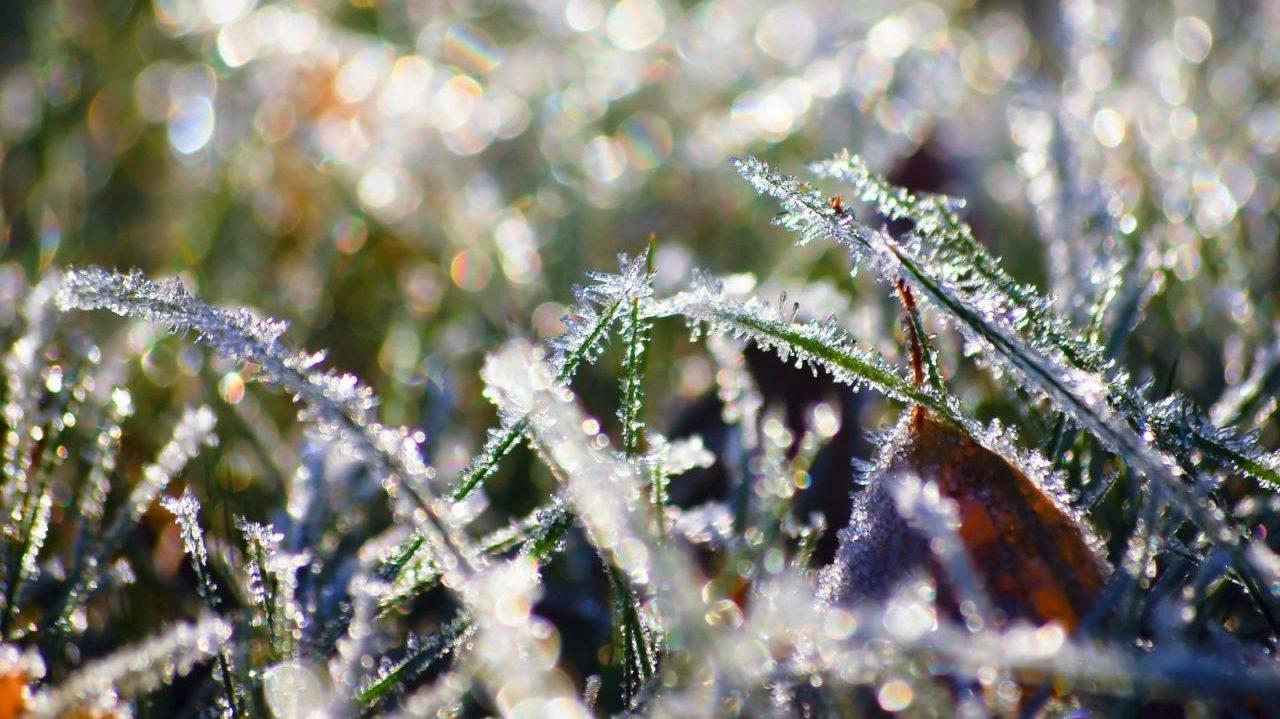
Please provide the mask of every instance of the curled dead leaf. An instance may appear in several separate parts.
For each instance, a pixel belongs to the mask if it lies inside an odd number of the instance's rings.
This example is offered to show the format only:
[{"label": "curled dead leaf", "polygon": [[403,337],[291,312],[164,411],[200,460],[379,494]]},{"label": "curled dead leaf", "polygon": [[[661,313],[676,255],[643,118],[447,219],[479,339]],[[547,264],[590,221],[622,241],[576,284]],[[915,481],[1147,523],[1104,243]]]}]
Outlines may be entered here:
[{"label": "curled dead leaf", "polygon": [[935,577],[947,601],[947,579],[940,570],[927,538],[901,516],[893,500],[893,484],[910,475],[935,486],[940,495],[954,504],[959,524],[954,530],[992,605],[1008,618],[1019,618],[1041,623],[1056,622],[1071,631],[1092,606],[1105,583],[1106,567],[1091,547],[1084,529],[1046,492],[1021,471],[956,428],[917,408],[898,427],[885,450],[890,453],[857,499],[849,527],[843,530],[836,560],[823,575],[824,600],[840,604],[864,597],[881,599],[904,578],[924,571]]}]

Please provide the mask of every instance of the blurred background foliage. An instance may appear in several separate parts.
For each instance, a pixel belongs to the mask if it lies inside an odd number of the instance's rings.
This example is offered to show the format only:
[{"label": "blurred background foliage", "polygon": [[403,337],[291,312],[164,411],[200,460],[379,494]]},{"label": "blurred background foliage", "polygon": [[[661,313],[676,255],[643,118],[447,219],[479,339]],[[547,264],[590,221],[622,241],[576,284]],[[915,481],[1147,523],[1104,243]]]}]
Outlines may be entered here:
[{"label": "blurred background foliage", "polygon": [[[184,276],[201,294],[219,302],[250,304],[293,323],[295,340],[329,349],[335,365],[358,373],[380,390],[391,422],[421,422],[430,408],[452,428],[475,409],[475,369],[484,350],[513,332],[552,336],[583,269],[610,269],[616,252],[637,253],[650,232],[659,235],[659,281],[675,286],[695,265],[721,272],[841,277],[843,261],[825,262],[824,249],[794,251],[727,165],[728,157],[752,150],[785,167],[849,146],[908,186],[967,197],[980,235],[1020,275],[1071,301],[1081,268],[1054,266],[1054,250],[1074,237],[1138,257],[1136,282],[1194,284],[1197,292],[1162,294],[1139,329],[1161,338],[1166,327],[1191,340],[1180,348],[1138,342],[1131,346],[1167,370],[1179,358],[1178,385],[1205,403],[1215,399],[1231,360],[1217,352],[1234,333],[1240,354],[1271,331],[1243,313],[1269,309],[1275,256],[1273,152],[1280,141],[1280,112],[1275,103],[1277,10],[1272,3],[975,3],[703,2],[561,0],[259,3],[253,0],[59,1],[13,5],[1,17],[0,133],[5,244],[11,274],[82,261]],[[202,361],[145,338],[143,373],[157,389],[189,384]],[[677,388],[685,401],[709,388],[709,367],[655,361],[655,386]],[[441,442],[439,461],[456,468],[467,453]]]},{"label": "blurred background foliage", "polygon": [[[768,222],[772,212],[728,166],[729,157],[752,151],[787,169],[847,146],[907,187],[965,196],[977,235],[1018,277],[1036,282],[1079,320],[1097,288],[1119,277],[1113,346],[1139,378],[1184,391],[1221,420],[1264,433],[1264,446],[1275,445],[1275,348],[1280,60],[1280,4],[1239,0],[952,2],[487,0],[51,0],[9,4],[0,14],[0,315],[11,320],[31,278],[52,267],[85,262],[181,277],[206,300],[253,307],[292,323],[291,341],[329,352],[331,366],[355,373],[378,389],[386,421],[422,427],[431,459],[449,479],[464,467],[492,418],[476,375],[483,354],[512,334],[553,337],[584,270],[612,270],[619,251],[635,256],[656,233],[659,291],[682,286],[696,266],[722,274],[752,272],[769,293],[786,286],[813,316],[835,315],[863,341],[892,357],[901,356],[891,300],[863,278],[849,279],[843,252],[824,247],[797,248]],[[179,404],[218,395],[223,443],[203,461],[211,517],[267,516],[297,458],[289,401],[245,388],[252,375],[138,324],[121,335],[138,412],[127,426],[123,463],[137,467],[165,440],[155,420]],[[651,347],[648,413],[657,430],[708,433],[715,416],[714,363],[682,340],[683,327],[664,323]],[[959,394],[983,415],[1020,420],[1019,403],[966,363],[958,339],[945,335],[943,360]],[[500,516],[528,512],[551,481],[515,460],[486,489]],[[616,355],[576,381],[588,409],[614,429]],[[891,416],[877,400],[848,404],[850,455],[867,451],[859,437]],[[762,369],[766,394],[783,398],[829,391],[771,364]],[[157,563],[177,572],[179,553],[170,519],[155,518]],[[1050,429],[1030,427],[1030,443]]]}]

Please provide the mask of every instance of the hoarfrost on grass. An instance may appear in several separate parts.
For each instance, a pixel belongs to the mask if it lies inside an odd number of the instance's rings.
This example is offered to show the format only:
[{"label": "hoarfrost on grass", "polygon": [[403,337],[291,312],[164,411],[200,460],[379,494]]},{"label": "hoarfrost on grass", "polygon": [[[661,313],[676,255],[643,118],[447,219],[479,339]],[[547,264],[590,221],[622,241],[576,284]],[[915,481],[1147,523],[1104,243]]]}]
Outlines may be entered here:
[{"label": "hoarfrost on grass", "polygon": [[280,385],[300,403],[299,419],[315,425],[323,434],[339,440],[375,469],[393,499],[401,487],[425,513],[424,530],[436,551],[444,570],[458,585],[480,560],[429,490],[435,470],[424,463],[411,433],[402,428],[392,428],[375,421],[376,397],[352,375],[326,372],[317,368],[324,355],[288,351],[279,340],[287,325],[272,319],[260,319],[245,310],[218,310],[199,301],[176,279],[155,283],[137,271],[122,275],[94,267],[69,270],[58,292],[58,305],[65,310],[106,309],[121,315],[139,317],[168,326],[173,333],[193,333],[217,353],[234,360],[261,365],[267,381]]},{"label": "hoarfrost on grass", "polygon": [[207,614],[195,623],[178,623],[164,632],[135,646],[123,649],[105,658],[93,661],[55,687],[38,692],[33,699],[28,713],[35,719],[53,719],[77,710],[89,712],[118,710],[120,702],[129,700],[191,671],[197,664],[209,660],[231,637],[231,626],[225,619]]}]

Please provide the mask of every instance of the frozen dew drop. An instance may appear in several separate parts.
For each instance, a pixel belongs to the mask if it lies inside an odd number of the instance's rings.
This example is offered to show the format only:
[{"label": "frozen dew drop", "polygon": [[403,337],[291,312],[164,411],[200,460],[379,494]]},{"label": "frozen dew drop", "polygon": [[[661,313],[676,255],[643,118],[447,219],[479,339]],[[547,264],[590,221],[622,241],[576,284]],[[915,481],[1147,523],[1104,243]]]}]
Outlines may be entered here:
[{"label": "frozen dew drop", "polygon": [[168,122],[168,139],[175,150],[184,155],[190,155],[200,151],[208,144],[213,135],[215,120],[215,112],[211,98],[201,95],[191,95],[183,98],[174,104]]},{"label": "frozen dew drop", "polygon": [[901,711],[909,707],[913,701],[914,697],[912,689],[908,683],[898,678],[887,682],[881,686],[877,694],[877,702],[884,711],[895,712]]},{"label": "frozen dew drop", "polygon": [[322,716],[324,712],[324,699],[327,695],[324,681],[316,668],[299,661],[285,661],[268,668],[263,675],[263,695],[274,719],[305,719]]},{"label": "frozen dew drop", "polygon": [[666,26],[666,18],[661,4],[652,0],[623,0],[610,11],[606,20],[606,32],[610,41],[618,48],[629,51],[641,50],[661,38]]},{"label": "frozen dew drop", "polygon": [[1124,139],[1126,134],[1126,122],[1123,116],[1113,108],[1104,108],[1097,113],[1093,120],[1093,130],[1099,142],[1106,147],[1111,148],[1118,147]]},{"label": "frozen dew drop", "polygon": [[1187,60],[1193,63],[1203,62],[1208,56],[1213,44],[1213,34],[1209,26],[1200,18],[1193,16],[1187,16],[1178,19],[1174,25],[1173,37],[1179,53]]}]

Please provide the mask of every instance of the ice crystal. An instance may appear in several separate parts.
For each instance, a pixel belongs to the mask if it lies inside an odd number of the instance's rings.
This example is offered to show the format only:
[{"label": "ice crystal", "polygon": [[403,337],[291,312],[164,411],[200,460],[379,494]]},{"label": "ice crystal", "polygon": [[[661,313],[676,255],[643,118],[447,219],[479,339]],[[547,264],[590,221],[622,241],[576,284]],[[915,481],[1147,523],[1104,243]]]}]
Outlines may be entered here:
[{"label": "ice crystal", "polygon": [[324,715],[324,698],[329,691],[328,678],[321,669],[301,660],[289,660],[272,665],[263,672],[262,684],[265,703],[274,719],[310,719]]},{"label": "ice crystal", "polygon": [[671,533],[692,543],[721,548],[727,546],[734,537],[734,516],[732,511],[726,504],[719,502],[712,502],[685,509],[672,510]]},{"label": "ice crystal", "polygon": [[650,434],[652,463],[660,467],[663,474],[668,477],[677,477],[695,469],[711,467],[715,460],[715,456],[706,447],[701,436],[694,436],[672,440],[656,434]]},{"label": "ice crystal", "polygon": [[649,297],[652,292],[652,271],[648,257],[629,258],[625,255],[618,255],[619,272],[615,274],[596,272],[588,273],[591,284],[575,287],[573,291],[576,301],[565,318],[566,331],[550,342],[551,355],[548,360],[561,382],[567,380],[582,362],[593,363],[602,350],[605,338],[614,321],[621,318],[619,313],[630,310],[635,302]]}]

